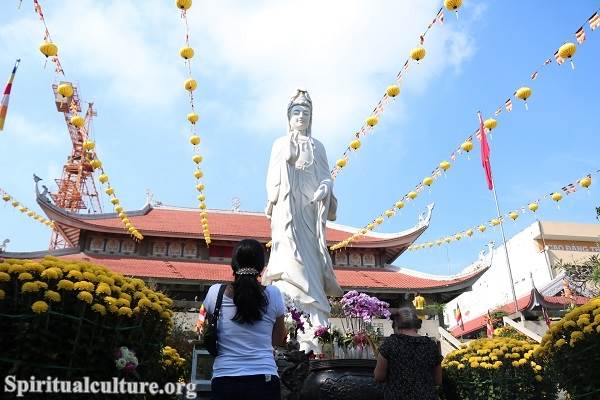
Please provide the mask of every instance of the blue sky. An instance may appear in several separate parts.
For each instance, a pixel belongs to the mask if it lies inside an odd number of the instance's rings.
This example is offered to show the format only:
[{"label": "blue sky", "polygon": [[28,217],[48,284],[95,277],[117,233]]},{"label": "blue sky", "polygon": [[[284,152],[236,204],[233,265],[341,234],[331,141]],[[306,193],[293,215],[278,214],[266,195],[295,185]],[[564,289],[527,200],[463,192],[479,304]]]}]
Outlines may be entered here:
[{"label": "blue sky", "polygon": [[[444,26],[435,26],[426,39],[427,56],[418,66],[412,63],[397,100],[388,106],[379,124],[334,183],[339,202],[338,223],[363,226],[409,190],[454,150],[477,126],[476,110],[482,110],[487,118],[522,84],[533,88],[528,111],[516,100],[511,114],[502,113],[491,141],[493,171],[502,210],[509,211],[579,178],[585,173],[600,168],[597,110],[599,106],[600,31],[593,32],[586,26],[587,39],[575,56],[576,69],[553,64],[541,70],[536,82],[528,78],[565,41],[575,41],[574,33],[600,5],[598,1],[465,1],[458,20],[447,11]],[[395,76],[420,34],[441,5],[439,1],[367,1],[293,2],[289,1],[213,2],[196,0],[189,13],[192,45],[197,51],[192,66],[199,88],[197,92],[208,208],[230,209],[233,197],[240,197],[242,210],[262,211],[266,198],[264,184],[270,148],[274,138],[285,134],[285,111],[290,94],[298,87],[309,89],[314,105],[313,135],[325,143],[332,166]],[[184,42],[182,23],[172,1],[54,1],[41,1],[54,42],[58,44],[67,79],[78,83],[84,101],[93,101],[99,113],[92,128],[98,152],[126,210],[139,209],[144,205],[148,188],[164,204],[195,207],[196,199],[186,116],[190,109],[182,85],[186,73],[178,51]],[[16,57],[23,58],[14,86],[5,131],[0,134],[0,187],[35,210],[32,174],[36,173],[48,182],[59,177],[70,147],[66,126],[54,106],[51,85],[55,78],[52,67],[43,68],[43,58],[37,49],[42,37],[42,27],[27,0],[18,11],[14,0],[0,4],[0,77],[8,75]],[[384,232],[400,231],[413,225],[428,203],[436,202],[432,223],[422,240],[432,240],[489,220],[496,212],[491,193],[487,190],[476,147],[470,158],[460,158],[446,176],[379,229]],[[474,260],[488,240],[501,241],[498,229],[446,247],[403,254],[395,264],[431,273],[455,273]],[[0,205],[0,240],[10,237],[9,251],[46,249],[50,230],[5,205]],[[544,202],[537,213],[540,219],[596,223],[594,206],[600,205],[596,181],[588,192],[577,192],[557,205]],[[535,221],[534,216],[526,215],[505,225],[508,237]],[[105,210],[111,210],[105,196]]]}]

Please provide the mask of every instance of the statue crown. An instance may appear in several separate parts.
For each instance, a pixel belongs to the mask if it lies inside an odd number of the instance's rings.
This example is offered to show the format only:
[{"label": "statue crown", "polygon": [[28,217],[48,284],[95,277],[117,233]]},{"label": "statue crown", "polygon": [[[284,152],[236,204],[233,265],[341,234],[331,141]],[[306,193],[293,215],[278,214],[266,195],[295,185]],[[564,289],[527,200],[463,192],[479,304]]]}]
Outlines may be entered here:
[{"label": "statue crown", "polygon": [[297,93],[292,97],[290,102],[288,106],[288,113],[294,105],[301,105],[306,106],[312,110],[312,102],[310,97],[308,93],[308,91],[299,89],[297,89]]}]

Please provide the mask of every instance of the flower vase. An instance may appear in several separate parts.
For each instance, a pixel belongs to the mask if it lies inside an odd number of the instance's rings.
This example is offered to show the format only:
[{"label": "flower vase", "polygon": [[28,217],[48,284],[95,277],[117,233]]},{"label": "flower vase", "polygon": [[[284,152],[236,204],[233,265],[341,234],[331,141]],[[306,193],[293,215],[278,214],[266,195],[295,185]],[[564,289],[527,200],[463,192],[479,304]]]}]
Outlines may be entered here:
[{"label": "flower vase", "polygon": [[328,359],[334,359],[334,351],[333,344],[331,343],[323,343],[322,346],[322,352],[325,358]]}]

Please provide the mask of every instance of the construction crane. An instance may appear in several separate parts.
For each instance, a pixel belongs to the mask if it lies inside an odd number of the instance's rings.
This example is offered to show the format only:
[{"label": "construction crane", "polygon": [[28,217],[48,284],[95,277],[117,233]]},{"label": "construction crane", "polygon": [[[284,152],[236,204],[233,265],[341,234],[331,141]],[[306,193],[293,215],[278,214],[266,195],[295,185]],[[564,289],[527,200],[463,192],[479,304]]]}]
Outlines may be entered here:
[{"label": "construction crane", "polygon": [[[72,118],[78,115],[82,112],[77,86],[69,82],[61,82],[52,85],[57,111],[63,113],[72,143],[72,151],[63,167],[62,177],[55,180],[57,187],[56,192],[50,194],[55,205],[69,212],[79,213],[86,209],[88,213],[95,213],[102,212],[100,200],[93,178],[94,170],[90,164],[90,160],[96,157],[93,152],[84,150],[83,143],[89,140],[89,136],[92,120],[97,114],[93,107],[93,103],[89,103],[85,115],[85,122],[78,127],[73,122]],[[57,225],[53,231],[49,249],[66,248],[68,244]],[[59,94],[58,87],[64,83],[72,86],[73,92],[69,98]]]}]

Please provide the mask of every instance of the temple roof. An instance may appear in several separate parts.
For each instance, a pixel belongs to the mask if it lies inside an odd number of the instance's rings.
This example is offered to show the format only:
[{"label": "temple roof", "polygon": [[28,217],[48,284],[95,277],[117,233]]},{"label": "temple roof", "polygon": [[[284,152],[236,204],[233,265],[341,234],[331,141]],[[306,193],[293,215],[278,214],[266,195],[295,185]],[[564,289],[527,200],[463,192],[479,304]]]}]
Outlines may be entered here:
[{"label": "temple roof", "polygon": [[[166,206],[160,206],[147,204],[143,209],[127,212],[128,217],[144,236],[188,238],[197,239],[202,237],[202,227],[198,213],[198,209]],[[116,213],[86,214],[71,213],[54,205],[45,195],[37,192],[37,202],[48,217],[54,221],[59,231],[71,247],[79,247],[79,234],[81,230],[118,234],[124,234],[122,223]],[[270,222],[263,213],[216,210],[206,210],[207,212],[213,241],[238,241],[242,238],[253,237],[264,244],[271,240]],[[428,228],[433,207],[431,204],[426,213],[419,218],[419,222],[413,227],[398,233],[381,233],[369,232],[354,242],[350,247],[367,248],[378,248],[384,250],[386,263],[390,263],[394,260]],[[359,230],[359,228],[327,222],[327,240],[330,245],[345,239]]]},{"label": "temple roof", "polygon": [[[112,256],[83,253],[78,253],[73,250],[64,249],[51,254],[62,259],[87,261],[105,266],[111,270],[127,276],[133,276],[143,278],[151,278],[156,282],[176,282],[185,283],[202,281],[208,283],[232,281],[232,273],[230,265],[224,262],[171,260],[147,258]],[[425,293],[433,293],[458,290],[470,287],[490,266],[484,266],[468,273],[447,277],[424,274],[415,271],[395,268],[390,266],[382,269],[360,268],[350,267],[333,269],[339,284],[346,290],[375,290],[379,292],[394,292],[417,291]],[[37,253],[4,253],[3,257],[39,259],[45,254],[37,251]]]},{"label": "temple roof", "polygon": [[[560,295],[543,295],[534,287],[530,292],[522,296],[517,299],[518,310],[521,312],[543,307],[550,310],[557,309],[564,309],[572,302],[577,305],[585,304],[590,299],[583,296],[575,296],[572,300]],[[484,314],[464,323],[464,327],[456,326],[449,331],[456,337],[474,332],[484,328],[487,322],[488,314]],[[493,310],[496,311],[503,311],[509,314],[514,313],[514,302],[512,301],[502,306]]]}]

